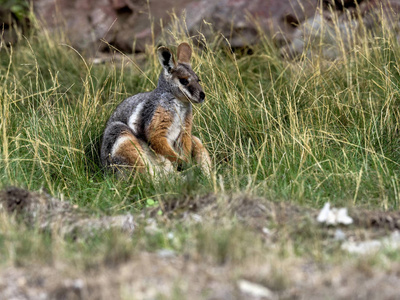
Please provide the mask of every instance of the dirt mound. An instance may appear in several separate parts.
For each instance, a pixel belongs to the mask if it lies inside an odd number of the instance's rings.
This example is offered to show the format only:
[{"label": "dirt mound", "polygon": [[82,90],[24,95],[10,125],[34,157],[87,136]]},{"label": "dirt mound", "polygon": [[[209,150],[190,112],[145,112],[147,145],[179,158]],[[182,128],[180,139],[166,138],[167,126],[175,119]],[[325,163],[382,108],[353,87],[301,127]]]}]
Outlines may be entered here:
[{"label": "dirt mound", "polygon": [[43,231],[51,231],[55,230],[63,235],[68,235],[74,238],[80,238],[92,233],[97,230],[104,230],[112,228],[119,228],[127,232],[132,233],[135,226],[132,215],[130,214],[115,216],[106,216],[99,218],[93,218],[90,215],[69,202],[56,199],[44,192],[32,192],[16,187],[9,187],[0,193],[0,213],[2,210],[14,216],[28,226],[32,227],[36,226]]},{"label": "dirt mound", "polygon": [[[164,210],[164,215],[171,219],[185,217],[191,214],[196,214],[206,219],[220,220],[225,217],[230,218],[234,217],[253,229],[261,229],[268,226],[272,223],[278,226],[289,226],[306,222],[317,226],[316,218],[318,210],[284,202],[274,202],[263,198],[246,195],[224,195],[209,194],[196,197],[184,197],[180,199],[167,199],[162,206]],[[20,188],[10,187],[0,192],[0,208],[20,219],[29,226],[37,226],[44,230],[59,228],[64,233],[69,234],[73,233],[83,234],[98,229],[105,229],[113,227],[117,227],[132,233],[134,227],[133,216],[129,214],[120,216],[93,218],[81,209],[67,201],[61,201],[43,192],[31,192]],[[351,228],[394,230],[400,229],[400,212],[396,211],[385,212],[376,210],[354,209],[349,210],[354,222]],[[148,213],[151,217],[155,217],[160,208],[156,207]]]},{"label": "dirt mound", "polygon": [[374,228],[381,228],[391,230],[396,230],[400,229],[400,211],[392,211],[384,212],[380,211],[362,210],[358,210],[352,209],[351,213],[356,225],[361,227]]},{"label": "dirt mound", "polygon": [[[264,198],[243,194],[237,195],[223,195],[209,194],[194,198],[176,199],[166,201],[164,205],[165,213],[172,218],[182,214],[195,213],[208,218],[219,219],[224,216],[236,217],[247,224],[258,227],[272,222],[279,225],[289,225],[301,222],[307,220],[316,225],[318,224],[316,220],[319,210],[294,204],[287,202],[276,202],[268,200]],[[354,222],[352,226],[369,229],[373,229],[396,230],[400,229],[400,211],[389,211],[371,210],[360,208],[351,208],[349,213]],[[153,213],[157,212],[160,208],[156,208]]]}]

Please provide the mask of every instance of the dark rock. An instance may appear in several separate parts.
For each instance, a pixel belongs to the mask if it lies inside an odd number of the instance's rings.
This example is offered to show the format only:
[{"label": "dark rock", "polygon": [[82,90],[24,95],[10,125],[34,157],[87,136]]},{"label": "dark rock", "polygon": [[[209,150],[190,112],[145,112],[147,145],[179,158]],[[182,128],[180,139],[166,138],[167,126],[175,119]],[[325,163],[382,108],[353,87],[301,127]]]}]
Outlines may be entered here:
[{"label": "dark rock", "polygon": [[357,44],[359,44],[364,40],[361,38],[367,29],[368,34],[374,35],[382,29],[382,21],[400,42],[399,26],[400,0],[383,1],[374,0],[368,1],[358,1],[356,8],[349,5],[350,2],[344,2],[345,7],[336,10],[332,9],[338,6],[326,7],[322,10],[317,10],[315,14],[298,25],[290,37],[286,36],[288,43],[281,48],[282,57],[295,58],[303,54],[310,58],[321,55],[325,58],[333,60],[345,54]]},{"label": "dark rock", "polygon": [[[215,32],[220,33],[228,39],[233,47],[243,47],[257,42],[259,38],[259,32],[256,22],[258,22],[261,30],[271,35],[280,30],[289,35],[294,30],[293,25],[302,21],[314,13],[318,0],[291,0],[287,1],[271,0],[224,0],[220,1],[204,0],[200,1],[168,0],[150,1],[149,6],[146,0],[63,0],[57,1],[49,0],[35,0],[33,9],[50,30],[65,29],[67,37],[72,46],[80,50],[85,50],[93,54],[99,51],[106,51],[108,45],[100,41],[101,39],[123,51],[144,52],[146,44],[151,43],[154,37],[158,37],[161,31],[160,19],[164,28],[171,22],[170,13],[174,12],[179,15],[186,10],[186,25],[190,35],[198,35],[199,30],[207,38],[211,38]],[[211,27],[205,23],[212,23]]]},{"label": "dark rock", "polygon": [[[34,9],[40,20],[44,22],[49,29],[53,30],[60,29],[64,30],[71,45],[79,50],[84,50],[92,54],[109,49],[108,43],[127,53],[133,50],[136,52],[144,52],[146,44],[151,43],[153,35],[157,36],[161,29],[158,21],[161,19],[168,19],[167,11],[172,11],[173,7],[181,8],[186,1],[182,0],[174,1],[170,0],[160,1],[150,1],[149,8],[147,0],[62,0],[58,1],[46,0],[38,0],[34,2]],[[154,21],[154,29],[151,25]]]},{"label": "dark rock", "polygon": [[330,7],[335,10],[338,10],[343,11],[344,9],[355,8],[361,4],[365,0],[323,0],[323,4],[326,6]]},{"label": "dark rock", "polygon": [[31,201],[30,194],[29,192],[23,189],[15,188],[16,187],[11,187],[7,189],[6,189],[0,197],[2,200],[6,209],[9,213],[19,212],[23,211],[26,206],[28,206]]},{"label": "dark rock", "polygon": [[[156,0],[152,1],[140,0],[37,0],[33,2],[35,12],[47,25],[50,30],[64,29],[69,43],[80,51],[84,50],[93,55],[99,52],[106,52],[110,50],[109,44],[124,52],[144,52],[147,45],[157,43],[175,44],[176,42],[166,29],[178,25],[193,38],[200,42],[204,39],[211,41],[217,34],[221,34],[229,43],[232,48],[240,48],[256,44],[264,33],[273,39],[277,47],[283,47],[282,52],[284,56],[295,56],[302,51],[307,38],[320,38],[306,27],[328,28],[328,31],[334,31],[331,14],[337,14],[342,32],[354,27],[360,27],[358,23],[361,17],[368,30],[373,30],[382,11],[385,19],[397,24],[396,16],[400,10],[400,0],[286,0],[222,0],[218,1],[208,0]],[[329,40],[330,36],[325,36],[331,49],[325,51],[330,58],[337,58],[338,52]],[[180,18],[178,22],[170,16],[173,12]],[[347,36],[348,46],[353,43],[353,37]],[[315,14],[318,9],[322,9],[322,13]]]}]

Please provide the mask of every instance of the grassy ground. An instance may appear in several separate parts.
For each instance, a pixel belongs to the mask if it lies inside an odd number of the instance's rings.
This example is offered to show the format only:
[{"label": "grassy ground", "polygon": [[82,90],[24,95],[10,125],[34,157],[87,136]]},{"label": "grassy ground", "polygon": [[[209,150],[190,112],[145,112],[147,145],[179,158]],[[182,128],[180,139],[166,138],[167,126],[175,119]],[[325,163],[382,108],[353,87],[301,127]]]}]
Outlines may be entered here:
[{"label": "grassy ground", "polygon": [[254,55],[238,57],[218,48],[218,43],[210,43],[208,51],[195,55],[193,66],[202,81],[207,97],[205,105],[195,107],[195,133],[206,143],[215,164],[215,180],[198,179],[197,170],[187,170],[186,178],[197,178],[191,181],[178,175],[175,179],[156,184],[144,177],[124,183],[104,174],[98,165],[98,145],[106,120],[116,105],[129,95],[153,89],[160,71],[153,47],[149,47],[146,64],[140,71],[134,67],[134,58],[127,58],[114,64],[92,65],[71,48],[45,35],[36,35],[23,40],[14,48],[3,47],[1,53],[1,137],[1,185],[12,183],[34,189],[45,187],[54,195],[62,195],[80,205],[102,209],[136,209],[141,201],[167,194],[198,193],[223,190],[252,192],[273,199],[318,205],[328,200],[334,203],[363,204],[386,208],[397,208],[399,184],[398,89],[399,71],[398,67],[399,47],[388,37],[374,39],[368,47],[358,47],[338,61],[328,62],[318,59],[297,63],[288,63],[279,58],[267,43],[254,47]]},{"label": "grassy ground", "polygon": [[[55,197],[72,202],[93,215],[131,213],[138,218],[138,228],[132,237],[113,231],[96,235],[82,241],[74,241],[54,233],[44,234],[3,216],[0,220],[0,260],[4,267],[21,267],[31,270],[41,268],[51,278],[54,269],[66,278],[84,276],[113,266],[115,272],[127,264],[151,276],[153,271],[146,271],[152,263],[162,270],[160,255],[150,256],[160,250],[172,249],[178,265],[188,263],[188,280],[196,275],[195,269],[203,264],[208,267],[198,272],[206,283],[208,270],[214,274],[209,277],[224,290],[223,282],[235,282],[240,278],[250,278],[276,291],[284,290],[308,276],[305,270],[298,279],[288,276],[295,269],[311,268],[310,283],[328,268],[327,276],[342,266],[353,267],[354,274],[382,274],[399,268],[398,255],[390,251],[368,259],[349,257],[341,252],[339,244],[329,240],[330,233],[312,225],[315,216],[296,207],[296,222],[289,222],[292,217],[281,217],[289,223],[265,217],[262,222],[251,214],[241,216],[242,209],[223,211],[241,197],[226,201],[233,194],[251,195],[259,205],[267,205],[270,201],[319,209],[328,200],[336,206],[365,207],[382,210],[398,209],[400,181],[399,121],[400,115],[399,65],[400,48],[390,31],[384,31],[379,37],[364,36],[365,42],[348,51],[343,49],[343,56],[335,62],[327,61],[318,56],[294,62],[284,61],[267,40],[254,47],[252,55],[233,54],[225,49],[220,38],[207,42],[207,50],[194,55],[193,68],[201,79],[206,95],[205,104],[195,107],[194,132],[205,144],[211,155],[215,167],[212,178],[204,177],[198,168],[192,167],[181,173],[154,181],[145,175],[122,181],[103,171],[99,165],[98,148],[105,122],[115,107],[129,95],[153,89],[161,69],[155,56],[155,46],[149,46],[145,62],[139,65],[134,56],[125,57],[112,63],[94,64],[56,37],[37,33],[21,38],[18,44],[12,47],[0,46],[0,189],[12,184],[35,191],[43,188]],[[182,269],[171,270],[174,280],[165,297],[173,299],[184,298],[192,290],[183,284]],[[186,212],[193,217],[193,203],[209,195],[218,206],[202,214],[200,223],[184,218]],[[149,231],[148,213],[140,215],[144,211],[152,211],[158,227],[154,232]],[[259,233],[271,228],[275,234],[272,240]],[[122,298],[131,292],[115,283]],[[225,294],[220,295],[234,295],[237,288],[227,285]],[[173,213],[160,212],[156,204],[172,209]],[[175,32],[176,45],[187,38]],[[198,298],[209,298],[207,291],[201,290]],[[297,292],[292,291],[283,297],[294,298]],[[215,294],[215,289],[205,285],[210,294]],[[371,233],[357,234],[357,240]],[[135,280],[128,276],[120,282]],[[256,276],[261,265],[264,273]],[[137,266],[144,259],[150,263]]]}]

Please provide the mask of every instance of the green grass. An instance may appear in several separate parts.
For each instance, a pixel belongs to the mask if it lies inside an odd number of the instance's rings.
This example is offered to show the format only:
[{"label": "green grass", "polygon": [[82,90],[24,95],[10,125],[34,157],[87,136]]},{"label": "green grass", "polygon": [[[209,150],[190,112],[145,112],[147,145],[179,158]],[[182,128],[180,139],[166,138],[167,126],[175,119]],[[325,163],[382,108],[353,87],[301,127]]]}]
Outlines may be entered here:
[{"label": "green grass", "polygon": [[[223,48],[218,37],[207,42],[207,51],[195,53],[192,65],[202,82],[206,95],[205,103],[194,108],[194,134],[204,142],[214,162],[214,173],[209,179],[196,167],[156,181],[145,174],[123,181],[103,171],[99,164],[98,149],[105,124],[113,109],[128,96],[153,89],[161,69],[155,55],[156,46],[149,46],[145,64],[137,67],[134,56],[125,56],[122,61],[95,66],[69,46],[60,42],[62,38],[44,33],[33,33],[27,38],[21,38],[16,46],[0,48],[0,188],[15,185],[34,190],[45,188],[50,194],[78,205],[95,214],[137,213],[154,201],[165,204],[209,193],[248,193],[276,201],[286,201],[319,208],[328,200],[335,205],[357,205],[383,209],[399,208],[400,172],[399,124],[400,114],[399,66],[400,48],[390,32],[385,30],[380,37],[364,37],[368,41],[348,51],[337,61],[327,61],[320,57],[290,62],[281,59],[278,51],[266,40],[253,48],[253,55],[240,55]],[[254,254],[247,243],[262,247],[261,239],[252,235],[241,225],[232,219],[229,225],[213,230],[213,223],[205,226],[186,226],[179,221],[175,224],[165,223],[161,231],[154,235],[145,234],[143,226],[128,240],[112,232],[103,236],[95,236],[84,242],[63,241],[11,224],[3,224],[4,229],[13,228],[9,233],[0,233],[0,247],[8,249],[0,258],[18,264],[24,264],[34,258],[49,263],[58,257],[68,257],[72,264],[90,268],[99,261],[114,263],[129,259],[139,249],[153,251],[166,248],[182,253],[198,253],[214,262],[239,261]],[[292,243],[299,254],[310,253],[317,257],[322,246],[320,240],[308,245],[306,240],[324,235],[306,224]],[[169,46],[175,50],[179,42],[191,40],[177,31],[175,44]],[[173,242],[166,237],[169,230],[173,230],[177,237]],[[30,244],[34,250],[26,253]]]},{"label": "green grass", "polygon": [[105,122],[116,105],[130,95],[152,89],[160,71],[155,55],[155,47],[150,48],[145,65],[139,73],[129,57],[113,64],[93,65],[72,48],[45,34],[34,34],[21,40],[14,48],[1,48],[0,167],[0,182],[2,186],[14,184],[32,189],[47,188],[54,196],[62,195],[80,205],[112,212],[141,209],[143,202],[149,198],[160,200],[165,196],[204,193],[208,191],[247,191],[270,198],[319,206],[326,201],[343,204],[351,203],[386,208],[397,208],[399,185],[399,77],[399,48],[390,35],[368,40],[370,44],[352,49],[340,60],[331,63],[319,58],[297,62],[287,62],[279,58],[277,51],[266,42],[254,47],[252,56],[238,56],[220,48],[217,39],[208,44],[208,51],[196,54],[192,65],[202,81],[207,97],[204,105],[195,107],[194,131],[206,144],[215,165],[215,177],[209,181],[195,169],[189,169],[186,177],[179,174],[172,180],[162,180],[156,183],[145,176],[122,182],[103,172],[98,162],[98,148]]}]

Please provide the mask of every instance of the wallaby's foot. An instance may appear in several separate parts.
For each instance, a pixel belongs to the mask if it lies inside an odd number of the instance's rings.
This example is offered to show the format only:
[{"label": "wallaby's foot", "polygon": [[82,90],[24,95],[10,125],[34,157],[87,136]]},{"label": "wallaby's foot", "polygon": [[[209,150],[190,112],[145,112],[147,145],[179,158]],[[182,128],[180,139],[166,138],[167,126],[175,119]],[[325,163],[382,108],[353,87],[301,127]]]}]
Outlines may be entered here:
[{"label": "wallaby's foot", "polygon": [[134,171],[138,173],[142,173],[146,171],[146,163],[148,164],[142,147],[139,140],[134,136],[128,127],[120,122],[116,122],[108,127],[104,134],[103,140],[103,144],[108,140],[112,140],[115,142],[103,145],[102,158],[103,165],[107,166],[114,170],[117,173],[124,174],[123,177],[128,176],[125,174],[130,174]]},{"label": "wallaby's foot", "polygon": [[211,166],[212,166],[210,157],[208,152],[203,145],[201,141],[197,137],[193,136],[192,135],[193,144],[192,151],[192,155],[196,162],[201,168],[206,175],[210,176],[211,174]]}]

